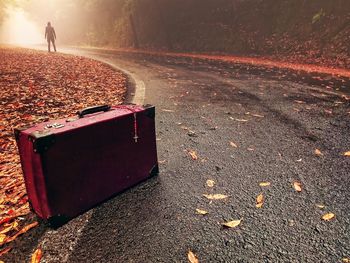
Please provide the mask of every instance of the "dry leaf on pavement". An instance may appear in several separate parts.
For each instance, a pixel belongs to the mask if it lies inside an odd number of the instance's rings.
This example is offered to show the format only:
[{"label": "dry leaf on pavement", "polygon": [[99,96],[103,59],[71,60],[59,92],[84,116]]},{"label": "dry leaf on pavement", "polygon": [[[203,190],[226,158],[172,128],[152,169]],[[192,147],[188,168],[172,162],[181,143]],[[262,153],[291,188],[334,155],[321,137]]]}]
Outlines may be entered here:
[{"label": "dry leaf on pavement", "polygon": [[348,151],[343,154],[345,156],[346,156],[350,157],[350,151]]},{"label": "dry leaf on pavement", "polygon": [[195,254],[190,250],[189,249],[188,255],[188,259],[190,263],[199,263],[199,261]]},{"label": "dry leaf on pavement", "polygon": [[41,259],[42,255],[42,251],[39,247],[33,254],[31,259],[31,263],[39,263]]},{"label": "dry leaf on pavement", "polygon": [[261,182],[260,181],[259,186],[263,187],[270,186],[270,182]]},{"label": "dry leaf on pavement", "polygon": [[[4,243],[8,243],[13,241],[14,240],[19,236],[25,233],[32,228],[37,226],[38,224],[38,222],[36,222],[29,224],[24,227],[18,232],[13,236],[5,239]],[[2,244],[1,242],[0,245]]]},{"label": "dry leaf on pavement", "polygon": [[316,204],[317,207],[321,209],[325,208],[325,205],[321,204]]},{"label": "dry leaf on pavement", "polygon": [[293,183],[293,187],[297,192],[301,192],[302,191],[301,184],[300,182],[295,182]]},{"label": "dry leaf on pavement", "polygon": [[231,141],[230,144],[232,147],[237,148],[238,148],[237,144],[235,144],[235,143]]},{"label": "dry leaf on pavement", "polygon": [[8,247],[2,250],[0,250],[0,257],[4,255],[9,252],[12,248],[13,247]]},{"label": "dry leaf on pavement", "polygon": [[316,156],[323,156],[323,154],[319,149],[315,149],[315,151],[314,152]]},{"label": "dry leaf on pavement", "polygon": [[233,228],[237,227],[239,224],[240,226],[241,220],[234,220],[227,222],[221,224],[226,227]]},{"label": "dry leaf on pavement", "polygon": [[198,209],[196,209],[197,214],[204,215],[208,214],[208,212],[204,210]]},{"label": "dry leaf on pavement", "polygon": [[193,160],[197,160],[198,158],[197,153],[195,152],[196,151],[190,150],[188,152],[191,157]]},{"label": "dry leaf on pavement", "polygon": [[256,199],[256,206],[257,208],[261,208],[263,204],[264,200],[263,194],[259,194]]},{"label": "dry leaf on pavement", "polygon": [[215,181],[210,179],[209,178],[206,182],[206,185],[209,187],[214,187],[215,183]]},{"label": "dry leaf on pavement", "polygon": [[256,117],[260,118],[264,118],[264,116],[262,115],[256,114],[252,114],[250,115]]},{"label": "dry leaf on pavement", "polygon": [[228,198],[228,196],[223,194],[204,194],[202,195],[208,199],[213,200],[217,200],[224,199]]},{"label": "dry leaf on pavement", "polygon": [[332,213],[328,213],[322,216],[322,218],[323,220],[328,221],[332,220],[335,216],[336,215]]}]

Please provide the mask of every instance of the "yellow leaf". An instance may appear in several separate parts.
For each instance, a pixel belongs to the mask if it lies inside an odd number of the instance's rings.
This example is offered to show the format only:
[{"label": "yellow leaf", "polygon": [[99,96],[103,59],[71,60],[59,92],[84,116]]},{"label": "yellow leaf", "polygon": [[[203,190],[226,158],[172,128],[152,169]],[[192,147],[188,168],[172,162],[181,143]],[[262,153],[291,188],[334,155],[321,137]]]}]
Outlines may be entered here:
[{"label": "yellow leaf", "polygon": [[328,213],[322,216],[322,218],[323,220],[328,221],[329,221],[335,217],[335,214],[332,213]]},{"label": "yellow leaf", "polygon": [[314,151],[315,155],[319,156],[323,156],[323,154],[319,149],[315,149],[315,153]]},{"label": "yellow leaf", "polygon": [[241,220],[233,220],[228,222],[222,223],[222,225],[230,228],[234,228],[238,226],[239,224],[240,226]]},{"label": "yellow leaf", "polygon": [[348,151],[344,153],[344,156],[346,156],[350,157],[350,151]]},{"label": "yellow leaf", "polygon": [[345,263],[350,263],[350,259],[348,258],[342,258],[342,262]]},{"label": "yellow leaf", "polygon": [[31,263],[39,263],[41,259],[42,255],[42,251],[39,247],[33,254],[31,259]]},{"label": "yellow leaf", "polygon": [[4,244],[4,242],[7,237],[5,234],[0,234],[0,246],[3,242]]},{"label": "yellow leaf", "polygon": [[235,145],[235,143],[231,141],[230,144],[231,146],[237,148],[238,147],[236,143]]},{"label": "yellow leaf", "polygon": [[199,263],[199,261],[194,253],[190,250],[189,249],[188,255],[188,259],[190,263]]},{"label": "yellow leaf", "polygon": [[208,212],[204,210],[198,209],[196,209],[197,214],[204,215],[208,214]]},{"label": "yellow leaf", "polygon": [[197,160],[198,158],[197,153],[195,151],[191,150],[189,151],[188,152],[193,160]]},{"label": "yellow leaf", "polygon": [[325,208],[325,205],[320,204],[316,204],[317,207],[321,209]]},{"label": "yellow leaf", "polygon": [[3,242],[7,243],[12,242],[14,240],[19,236],[25,233],[34,227],[36,227],[38,224],[38,222],[35,222],[30,224],[24,227],[18,232],[13,236],[12,236],[8,238],[7,237],[5,241]]},{"label": "yellow leaf", "polygon": [[270,182],[263,182],[259,183],[260,186],[263,187],[270,186]]},{"label": "yellow leaf", "polygon": [[257,208],[261,208],[263,204],[264,200],[263,194],[259,194],[256,199],[256,206]]},{"label": "yellow leaf", "polygon": [[[11,231],[13,227],[11,224],[9,227],[7,227],[0,231],[0,234],[5,234]],[[0,242],[1,244],[1,239]]]},{"label": "yellow leaf", "polygon": [[208,199],[213,200],[217,200],[229,198],[228,197],[227,195],[219,194],[204,194],[202,195]]},{"label": "yellow leaf", "polygon": [[263,203],[257,203],[256,206],[256,208],[261,208],[263,205]]},{"label": "yellow leaf", "polygon": [[300,182],[295,182],[293,183],[293,187],[297,192],[301,192],[302,191],[301,184]]},{"label": "yellow leaf", "polygon": [[214,181],[210,179],[209,178],[206,182],[207,186],[209,187],[213,187],[215,185],[215,181]]}]

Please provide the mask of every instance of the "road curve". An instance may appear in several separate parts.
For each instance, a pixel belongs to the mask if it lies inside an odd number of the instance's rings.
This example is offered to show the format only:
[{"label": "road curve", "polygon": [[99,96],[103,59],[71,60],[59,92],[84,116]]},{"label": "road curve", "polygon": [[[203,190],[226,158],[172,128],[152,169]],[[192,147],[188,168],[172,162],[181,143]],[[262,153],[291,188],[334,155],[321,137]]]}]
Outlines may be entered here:
[{"label": "road curve", "polygon": [[[341,262],[342,258],[350,258],[350,226],[349,181],[350,159],[342,154],[350,149],[350,103],[346,95],[349,91],[349,79],[334,79],[325,75],[317,75],[277,69],[264,69],[258,66],[234,64],[181,57],[155,56],[109,51],[67,49],[64,51],[98,59],[127,71],[137,88],[129,93],[129,101],[155,104],[157,109],[157,138],[160,167],[160,175],[120,195],[75,219],[57,230],[53,230],[42,225],[23,238],[16,241],[16,250],[8,255],[8,262],[25,262],[38,245],[43,249],[43,262],[188,262],[187,255],[189,250],[193,251],[201,262]],[[225,229],[220,223],[242,218],[241,224],[233,229]],[[226,194],[228,198],[221,200],[208,200],[202,194]],[[256,208],[256,197],[263,193],[264,201],[262,208]],[[329,221],[322,220],[322,215],[333,212],[336,217]],[[302,192],[295,191],[291,185],[295,182],[301,183]],[[196,215],[196,208],[208,211],[207,215]],[[208,187],[205,182],[209,179],[215,181],[215,187]],[[198,159],[193,161],[188,151],[195,151]],[[269,182],[270,186],[260,187],[259,182]],[[317,148],[322,154],[314,154]]]}]

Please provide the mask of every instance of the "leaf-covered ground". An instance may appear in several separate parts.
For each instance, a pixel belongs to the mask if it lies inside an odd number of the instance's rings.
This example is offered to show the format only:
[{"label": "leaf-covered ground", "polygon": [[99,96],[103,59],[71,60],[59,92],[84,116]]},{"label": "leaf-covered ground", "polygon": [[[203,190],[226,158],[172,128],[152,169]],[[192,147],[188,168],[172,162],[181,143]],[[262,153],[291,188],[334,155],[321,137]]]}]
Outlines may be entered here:
[{"label": "leaf-covered ground", "polygon": [[123,102],[126,92],[126,77],[121,73],[102,63],[81,57],[35,51],[24,49],[4,47],[0,47],[0,132],[0,257],[11,249],[11,242],[19,236],[37,225],[35,216],[30,211],[22,174],[17,148],[12,130],[16,127],[26,126],[47,120],[70,116],[85,107],[102,104],[116,105]]}]

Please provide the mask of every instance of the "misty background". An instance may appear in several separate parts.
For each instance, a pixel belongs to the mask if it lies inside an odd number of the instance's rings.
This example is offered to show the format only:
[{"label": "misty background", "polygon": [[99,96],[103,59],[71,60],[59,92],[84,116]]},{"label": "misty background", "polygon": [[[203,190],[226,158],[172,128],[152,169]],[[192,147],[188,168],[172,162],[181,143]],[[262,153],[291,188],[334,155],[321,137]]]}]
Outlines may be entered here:
[{"label": "misty background", "polygon": [[[44,32],[47,21],[51,21],[56,31],[58,45],[80,45],[101,47],[134,48],[188,52],[207,52],[226,53],[239,55],[285,57],[292,61],[298,61],[314,63],[323,63],[349,69],[350,61],[350,0],[186,0],[20,0],[16,1],[0,0],[1,42],[11,42],[15,43],[27,38],[31,43],[38,42],[45,44]],[[16,25],[27,30],[16,29]],[[26,36],[26,32],[31,34]]]}]

